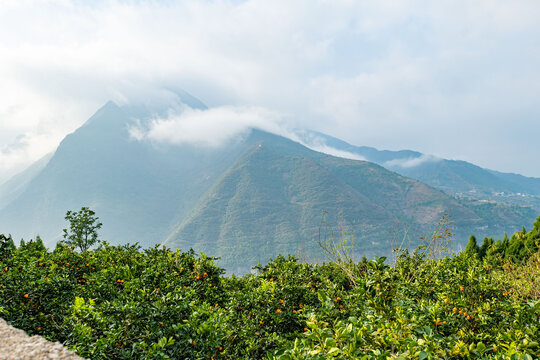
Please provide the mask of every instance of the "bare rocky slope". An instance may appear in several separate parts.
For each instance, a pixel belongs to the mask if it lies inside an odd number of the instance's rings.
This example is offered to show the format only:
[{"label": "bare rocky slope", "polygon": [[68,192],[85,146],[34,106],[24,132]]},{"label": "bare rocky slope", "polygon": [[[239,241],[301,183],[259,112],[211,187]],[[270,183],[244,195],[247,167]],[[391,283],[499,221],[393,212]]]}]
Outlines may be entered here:
[{"label": "bare rocky slope", "polygon": [[40,336],[29,336],[23,331],[15,328],[9,325],[2,319],[0,319],[0,360],[54,359],[59,360],[82,360],[82,358],[69,351],[59,342],[50,342]]}]

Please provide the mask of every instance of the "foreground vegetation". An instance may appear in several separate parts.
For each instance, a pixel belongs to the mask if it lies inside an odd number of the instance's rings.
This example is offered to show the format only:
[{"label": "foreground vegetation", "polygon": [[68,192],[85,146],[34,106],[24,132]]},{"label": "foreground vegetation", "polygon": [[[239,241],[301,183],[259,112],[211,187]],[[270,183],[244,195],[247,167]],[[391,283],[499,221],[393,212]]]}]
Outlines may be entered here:
[{"label": "foreground vegetation", "polygon": [[[500,250],[503,242],[489,242],[484,249],[471,239],[468,250],[454,256],[441,258],[432,252],[440,248],[432,243],[411,252],[398,250],[392,267],[382,258],[354,262],[340,255],[335,261],[320,265],[300,263],[295,257],[280,256],[243,277],[223,277],[224,271],[207,256],[155,247],[143,250],[134,245],[114,246],[105,243],[93,250],[78,252],[66,243],[58,245],[54,251],[47,251],[39,239],[15,246],[10,238],[0,235],[0,316],[15,326],[48,339],[62,342],[82,356],[93,359],[358,359],[416,358],[421,359],[459,359],[482,358],[505,359],[532,359],[540,356],[540,302],[539,297],[540,259],[539,252],[540,218],[531,231],[518,234],[508,240],[508,245],[522,243],[524,247],[513,245],[513,251]],[[436,233],[431,242],[442,240]],[[344,249],[334,248],[329,251],[335,253]]]}]

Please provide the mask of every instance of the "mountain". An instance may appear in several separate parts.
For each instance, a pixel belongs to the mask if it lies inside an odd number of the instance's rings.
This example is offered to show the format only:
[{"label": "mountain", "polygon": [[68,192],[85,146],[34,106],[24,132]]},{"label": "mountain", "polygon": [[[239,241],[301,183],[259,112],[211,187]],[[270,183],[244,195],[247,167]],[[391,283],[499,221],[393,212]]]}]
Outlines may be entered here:
[{"label": "mountain", "polygon": [[128,130],[133,121],[130,115],[132,109],[126,111],[110,101],[99,110],[81,127],[62,141],[54,155],[40,172],[32,178],[23,191],[0,211],[0,227],[3,232],[10,232],[18,238],[32,238],[39,234],[51,245],[59,239],[66,225],[64,218],[66,210],[78,210],[83,206],[89,206],[96,211],[104,224],[102,231],[103,238],[115,243],[128,242],[138,242],[146,246],[159,242],[168,234],[170,223],[183,216],[197,200],[234,158],[237,151],[232,145],[228,152],[184,146],[175,147],[159,146],[131,139]]},{"label": "mountain", "polygon": [[408,150],[395,151],[381,150],[364,146],[355,146],[336,138],[317,132],[304,130],[297,132],[305,145],[315,148],[325,145],[334,149],[350,153],[381,165],[400,174],[423,182],[454,196],[489,201],[493,201],[520,206],[530,206],[540,212],[540,178],[526,177],[518,174],[504,173],[483,168],[465,161],[443,159]]},{"label": "mountain", "polygon": [[400,241],[392,232],[401,230],[401,226],[408,226],[413,245],[417,245],[419,236],[431,234],[438,220],[446,213],[450,213],[455,225],[456,236],[463,239],[472,233],[482,236],[489,233],[501,233],[509,229],[519,229],[524,218],[533,221],[536,214],[527,208],[513,208],[496,204],[483,204],[459,201],[425,184],[397,174],[371,162],[338,158],[310,150],[302,145],[282,137],[254,130],[246,142],[250,145],[239,158],[216,182],[191,212],[168,237],[164,245],[175,248],[197,248],[218,256],[229,269],[244,270],[243,266],[261,261],[260,253],[273,256],[279,253],[301,254],[313,259],[321,256],[317,241],[323,212],[327,212],[325,220],[333,225],[331,231],[338,231],[338,223],[344,224],[344,229],[353,229],[358,237],[355,249],[361,254],[371,255],[386,253]]},{"label": "mountain", "polygon": [[38,160],[23,171],[10,178],[0,185],[0,210],[23,193],[26,188],[32,179],[40,173],[52,157],[54,153],[50,153]]},{"label": "mountain", "polygon": [[[321,238],[343,230],[354,232],[356,253],[369,255],[387,253],[401,241],[403,228],[407,228],[413,247],[421,236],[429,236],[444,213],[450,214],[458,241],[463,243],[471,233],[481,236],[513,232],[534,221],[537,213],[528,208],[466,198],[458,199],[421,182],[398,174],[372,162],[330,156],[283,137],[255,129],[237,136],[219,147],[207,147],[187,144],[171,145],[132,138],[129,131],[134,126],[147,125],[157,116],[168,114],[170,108],[180,111],[186,106],[206,109],[202,102],[180,92],[172,104],[168,100],[158,106],[137,105],[121,106],[109,101],[82,126],[63,140],[53,155],[1,186],[0,232],[13,234],[15,238],[34,238],[38,233],[50,248],[61,238],[62,231],[67,225],[64,216],[67,210],[77,210],[84,206],[92,207],[104,225],[100,232],[102,239],[114,244],[139,242],[143,247],[161,243],[172,248],[193,249],[221,257],[221,266],[240,272],[279,253],[301,254],[309,259],[321,259],[322,253],[316,242],[321,231]],[[382,163],[421,155],[414,152],[380,152],[371,148],[349,147],[343,151],[367,154]],[[512,182],[494,173],[489,174],[498,181]],[[470,173],[464,181],[478,182]]]}]

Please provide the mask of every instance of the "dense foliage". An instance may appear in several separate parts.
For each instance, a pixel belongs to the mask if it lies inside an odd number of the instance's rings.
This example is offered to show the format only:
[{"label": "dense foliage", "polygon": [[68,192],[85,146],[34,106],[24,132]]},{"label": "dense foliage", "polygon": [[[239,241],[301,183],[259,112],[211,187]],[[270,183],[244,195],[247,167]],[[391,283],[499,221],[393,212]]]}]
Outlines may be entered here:
[{"label": "dense foliage", "polygon": [[513,234],[510,238],[505,234],[503,239],[494,241],[493,238],[485,238],[480,246],[478,245],[475,237],[471,236],[466,248],[466,252],[470,255],[475,255],[482,259],[486,258],[490,263],[502,259],[510,260],[519,263],[528,260],[531,254],[536,253],[540,247],[540,218],[538,218],[532,230],[528,233],[524,228],[520,231]]},{"label": "dense foliage", "polygon": [[[17,248],[10,238],[0,235],[0,317],[31,334],[40,334],[51,340],[61,341],[82,356],[93,359],[330,359],[385,359],[389,358],[448,359],[488,358],[499,359],[531,359],[540,356],[540,302],[535,281],[530,282],[518,272],[540,276],[538,251],[512,259],[514,275],[508,275],[508,263],[495,261],[495,257],[479,256],[474,249],[454,256],[437,259],[426,256],[424,249],[397,252],[393,266],[388,265],[384,257],[353,263],[332,262],[320,265],[301,263],[294,257],[279,256],[264,266],[255,266],[254,273],[239,277],[223,277],[224,271],[207,256],[155,247],[144,250],[135,245],[114,246],[104,243],[92,250],[77,252],[65,244],[58,245],[54,251],[48,251],[39,240],[22,243]],[[540,219],[526,236],[538,247]]]}]

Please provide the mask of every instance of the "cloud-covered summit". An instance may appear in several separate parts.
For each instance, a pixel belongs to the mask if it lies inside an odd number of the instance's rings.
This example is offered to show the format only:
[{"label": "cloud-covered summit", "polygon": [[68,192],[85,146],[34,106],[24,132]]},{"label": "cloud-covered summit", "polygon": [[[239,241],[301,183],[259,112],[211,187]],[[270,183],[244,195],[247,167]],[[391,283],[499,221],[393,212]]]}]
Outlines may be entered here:
[{"label": "cloud-covered summit", "polygon": [[167,117],[151,119],[144,124],[139,123],[129,129],[131,136],[138,140],[145,140],[176,145],[187,144],[215,147],[220,147],[235,137],[244,133],[254,128],[289,137],[294,135],[286,131],[280,123],[282,119],[280,115],[263,108],[223,106],[209,109],[194,109],[187,107],[180,112],[170,111]]},{"label": "cloud-covered summit", "polygon": [[[535,134],[539,132],[540,63],[540,3],[528,0],[476,2],[464,1],[411,2],[379,1],[217,1],[194,0],[150,2],[50,0],[46,1],[0,1],[0,147],[13,150],[0,152],[0,178],[53,150],[65,135],[75,130],[100,106],[110,99],[120,103],[130,99],[150,102],[171,95],[164,90],[180,86],[201,99],[213,109],[229,106],[266,109],[287,115],[288,127],[312,128],[344,139],[351,143],[389,149],[412,148],[446,158],[461,158],[491,168],[540,176],[536,156],[540,150]],[[23,147],[12,147],[22,134],[25,140]]]},{"label": "cloud-covered summit", "polygon": [[180,104],[168,110],[165,116],[156,116],[145,119],[135,118],[133,123],[128,129],[131,138],[140,141],[148,141],[160,144],[180,145],[187,144],[213,148],[219,148],[244,137],[253,129],[260,130],[290,139],[316,151],[339,157],[358,160],[366,160],[363,156],[342,149],[338,149],[329,145],[322,139],[306,139],[302,134],[310,132],[302,129],[293,129],[289,127],[286,118],[283,114],[260,107],[224,106],[212,108],[198,108],[194,109],[184,104]]}]

